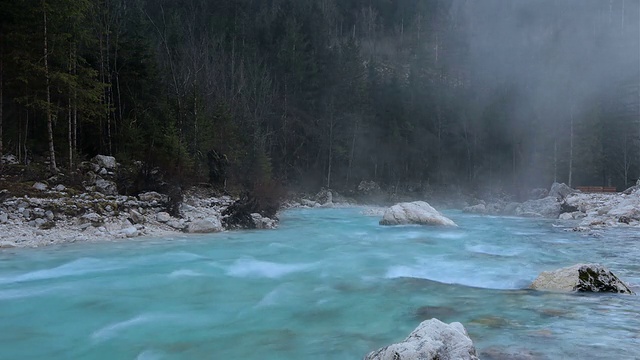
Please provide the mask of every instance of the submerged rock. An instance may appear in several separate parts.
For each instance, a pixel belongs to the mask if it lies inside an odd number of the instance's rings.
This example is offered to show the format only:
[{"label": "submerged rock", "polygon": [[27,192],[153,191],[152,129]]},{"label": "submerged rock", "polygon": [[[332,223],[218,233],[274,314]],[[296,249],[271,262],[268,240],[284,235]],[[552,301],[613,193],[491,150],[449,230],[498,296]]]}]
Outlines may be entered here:
[{"label": "submerged rock", "polygon": [[458,226],[454,222],[440,213],[425,201],[415,201],[417,202],[401,203],[397,204],[384,211],[383,219],[379,223],[382,225],[404,225],[408,224],[431,225]]},{"label": "submerged rock", "polygon": [[543,272],[535,279],[530,288],[538,290],[547,290],[567,292],[609,292],[616,293],[633,294],[628,285],[621,280],[607,268],[599,264],[579,264],[572,266],[548,272]]},{"label": "submerged rock", "polygon": [[436,319],[432,319],[423,322],[402,342],[390,345],[368,354],[363,360],[442,360],[447,359],[474,360],[478,359],[475,348],[463,325],[457,322],[446,324]]}]

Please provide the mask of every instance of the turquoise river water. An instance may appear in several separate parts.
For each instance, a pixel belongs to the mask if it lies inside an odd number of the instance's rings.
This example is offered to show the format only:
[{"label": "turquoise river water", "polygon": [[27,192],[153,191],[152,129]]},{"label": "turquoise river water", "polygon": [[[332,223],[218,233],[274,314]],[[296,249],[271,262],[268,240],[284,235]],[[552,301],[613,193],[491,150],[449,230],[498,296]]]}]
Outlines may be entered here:
[{"label": "turquoise river water", "polygon": [[378,218],[364,216],[358,208],[297,210],[283,212],[278,231],[247,231],[94,244],[77,244],[37,249],[6,249],[0,251],[0,359],[360,359],[368,352],[405,338],[421,321],[434,317],[446,322],[459,321],[465,325],[482,358],[511,358],[515,353],[537,359],[640,359],[640,296],[564,294],[531,291],[526,288],[539,272],[584,262],[602,262],[639,291],[640,285],[640,230],[608,230],[598,237],[563,231],[554,221],[472,216],[456,212],[445,213],[461,226],[454,229],[412,226],[384,227],[377,225]]}]

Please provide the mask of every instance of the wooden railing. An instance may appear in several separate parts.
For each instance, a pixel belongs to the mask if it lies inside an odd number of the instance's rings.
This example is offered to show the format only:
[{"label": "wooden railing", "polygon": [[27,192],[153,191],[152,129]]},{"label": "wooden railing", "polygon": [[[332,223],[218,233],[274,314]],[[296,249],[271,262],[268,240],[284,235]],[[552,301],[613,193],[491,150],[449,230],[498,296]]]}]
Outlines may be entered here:
[{"label": "wooden railing", "polygon": [[575,188],[581,192],[588,193],[601,193],[603,192],[608,193],[613,192],[617,192],[617,191],[616,187],[593,186],[579,186]]}]

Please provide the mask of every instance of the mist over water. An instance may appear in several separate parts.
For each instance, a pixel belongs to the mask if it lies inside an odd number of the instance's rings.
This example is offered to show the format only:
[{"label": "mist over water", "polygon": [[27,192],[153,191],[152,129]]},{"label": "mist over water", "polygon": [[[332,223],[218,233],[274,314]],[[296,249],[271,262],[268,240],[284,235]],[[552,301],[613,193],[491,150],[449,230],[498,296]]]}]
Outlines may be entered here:
[{"label": "mist over water", "polygon": [[377,218],[360,215],[361,209],[337,209],[291,210],[283,213],[281,228],[274,231],[250,231],[100,244],[78,244],[53,248],[3,250],[0,254],[0,323],[2,355],[7,358],[178,359],[207,358],[266,359],[357,359],[377,348],[401,340],[423,320],[435,317],[447,322],[460,321],[465,325],[480,352],[530,352],[547,359],[584,358],[633,359],[639,355],[640,300],[635,296],[556,294],[524,290],[540,271],[591,261],[603,262],[638,291],[640,287],[640,267],[635,260],[640,256],[637,233],[614,229],[597,238],[562,231],[547,220],[471,216],[455,212],[447,214],[461,226],[453,229],[414,226],[380,227]]},{"label": "mist over water", "polygon": [[[477,1],[458,0],[451,8],[451,16],[458,19],[457,26],[464,29],[462,42],[467,43],[467,49],[459,55],[465,65],[474,88],[470,118],[472,123],[483,117],[493,118],[488,124],[497,129],[492,140],[497,155],[512,152],[513,166],[518,168],[516,177],[521,186],[546,186],[552,181],[569,182],[569,157],[573,157],[573,183],[606,185],[627,184],[614,178],[621,176],[623,163],[636,179],[639,169],[637,165],[640,106],[640,2],[627,0],[575,0],[509,1],[499,0]],[[593,160],[604,156],[611,164],[608,168]],[[483,132],[482,123],[474,131]],[[499,180],[497,176],[485,182]]]}]

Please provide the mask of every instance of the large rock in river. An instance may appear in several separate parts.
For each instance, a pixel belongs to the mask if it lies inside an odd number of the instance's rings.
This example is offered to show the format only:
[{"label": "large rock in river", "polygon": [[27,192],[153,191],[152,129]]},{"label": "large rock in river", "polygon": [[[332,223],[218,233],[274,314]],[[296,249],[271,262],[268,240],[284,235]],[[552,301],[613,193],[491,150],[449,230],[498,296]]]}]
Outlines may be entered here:
[{"label": "large rock in river", "polygon": [[628,286],[607,268],[599,264],[577,264],[577,265],[548,272],[542,272],[530,286],[532,289],[568,292],[609,292],[616,293],[633,294],[633,292]]},{"label": "large rock in river", "polygon": [[390,345],[368,354],[363,360],[443,360],[447,359],[474,360],[478,360],[476,350],[463,325],[457,322],[446,324],[436,319],[432,319],[423,322],[402,342]]},{"label": "large rock in river", "polygon": [[426,202],[422,201],[415,201],[417,202],[399,203],[384,211],[383,219],[379,223],[382,225],[404,225],[408,224],[431,225],[458,226],[453,221],[447,218],[440,213]]}]

